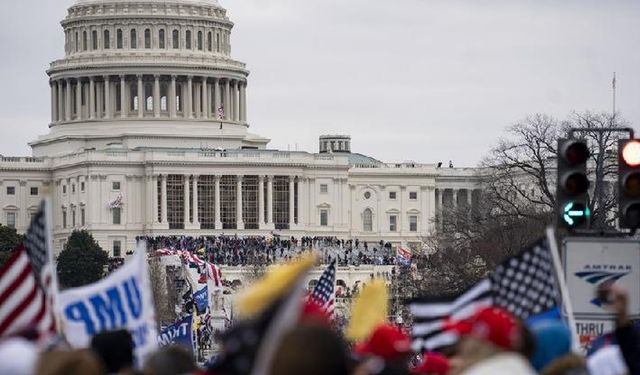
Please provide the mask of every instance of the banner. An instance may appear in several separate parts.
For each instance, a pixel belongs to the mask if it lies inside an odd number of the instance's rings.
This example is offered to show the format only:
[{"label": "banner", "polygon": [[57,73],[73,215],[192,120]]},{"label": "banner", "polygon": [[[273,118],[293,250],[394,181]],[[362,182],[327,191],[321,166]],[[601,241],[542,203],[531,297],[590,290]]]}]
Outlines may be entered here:
[{"label": "banner", "polygon": [[189,315],[177,322],[165,328],[157,338],[158,343],[160,346],[179,345],[193,353],[192,328],[192,315]]},{"label": "banner", "polygon": [[199,314],[201,314],[205,313],[207,308],[208,308],[208,287],[206,286],[194,294],[193,295],[193,299]]},{"label": "banner", "polygon": [[59,294],[58,300],[65,336],[73,348],[85,348],[89,346],[93,335],[99,332],[126,329],[131,333],[134,342],[136,363],[138,367],[142,364],[143,358],[157,348],[157,334],[152,292],[148,275],[143,242],[130,261],[107,277],[93,284],[87,286],[65,290]]}]

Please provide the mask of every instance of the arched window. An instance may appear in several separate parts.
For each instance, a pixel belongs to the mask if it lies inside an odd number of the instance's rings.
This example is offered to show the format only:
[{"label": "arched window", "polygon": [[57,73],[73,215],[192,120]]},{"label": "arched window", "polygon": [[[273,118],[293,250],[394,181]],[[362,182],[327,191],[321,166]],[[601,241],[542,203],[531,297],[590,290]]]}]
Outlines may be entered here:
[{"label": "arched window", "polygon": [[131,29],[130,34],[130,48],[132,49],[136,49],[137,47],[137,34],[135,29]]},{"label": "arched window", "polygon": [[153,111],[154,109],[153,104],[153,96],[152,94],[153,90],[153,86],[150,84],[145,84],[144,86],[145,104],[145,108],[143,108],[147,111]]},{"label": "arched window", "polygon": [[87,37],[88,39],[87,32],[85,31],[83,31],[83,39],[82,46],[83,51],[86,51],[87,49]]},{"label": "arched window", "polygon": [[197,37],[198,49],[198,50],[202,51],[203,49],[203,35],[202,31],[198,31]]},{"label": "arched window", "polygon": [[207,37],[207,49],[210,53],[212,50],[212,33],[210,32],[208,32]]},{"label": "arched window", "polygon": [[217,32],[216,35],[216,52],[220,52],[220,36]]},{"label": "arched window", "polygon": [[176,28],[172,33],[172,45],[173,49],[178,49],[179,47],[179,32]]},{"label": "arched window", "polygon": [[192,49],[191,32],[192,31],[188,30],[186,32],[186,49]]},{"label": "arched window", "polygon": [[92,50],[97,50],[98,48],[98,34],[96,30],[92,31]]},{"label": "arched window", "polygon": [[117,45],[116,45],[118,49],[122,49],[123,47],[123,34],[121,29],[118,29],[117,32]]},{"label": "arched window", "polygon": [[79,48],[79,41],[80,41],[79,37],[79,33],[77,31],[75,34],[75,50],[77,53],[80,49]]},{"label": "arched window", "polygon": [[146,49],[150,49],[151,47],[151,33],[150,29],[145,29],[144,33],[145,43],[145,47]]},{"label": "arched window", "polygon": [[103,43],[104,49],[110,49],[110,31],[108,30],[104,30],[103,35]]},{"label": "arched window", "polygon": [[159,48],[161,49],[165,49],[165,31],[164,29],[160,29],[159,32],[159,39],[158,37],[159,44]]},{"label": "arched window", "polygon": [[363,231],[366,232],[372,232],[373,228],[373,224],[372,217],[373,215],[371,209],[366,209],[364,210],[363,215]]}]

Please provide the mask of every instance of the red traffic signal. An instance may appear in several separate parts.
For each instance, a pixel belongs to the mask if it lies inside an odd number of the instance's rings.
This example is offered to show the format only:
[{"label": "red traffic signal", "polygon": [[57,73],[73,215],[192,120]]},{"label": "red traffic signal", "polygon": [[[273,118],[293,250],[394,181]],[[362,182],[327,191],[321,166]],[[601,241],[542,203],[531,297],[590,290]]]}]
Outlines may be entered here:
[{"label": "red traffic signal", "polygon": [[640,166],[640,141],[636,140],[632,140],[625,143],[622,149],[621,159],[627,166],[631,167],[635,167]]}]

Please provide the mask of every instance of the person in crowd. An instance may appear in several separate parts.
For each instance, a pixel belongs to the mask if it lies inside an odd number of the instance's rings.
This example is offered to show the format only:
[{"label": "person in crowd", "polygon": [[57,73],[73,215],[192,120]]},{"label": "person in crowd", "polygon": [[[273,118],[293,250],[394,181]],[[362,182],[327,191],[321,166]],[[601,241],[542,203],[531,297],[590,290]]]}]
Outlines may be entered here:
[{"label": "person in crowd", "polygon": [[103,332],[94,335],[91,341],[91,348],[99,357],[102,361],[109,374],[134,374],[133,368],[134,364],[133,357],[134,344],[131,334],[126,330],[119,330],[115,331]]},{"label": "person in crowd", "polygon": [[[604,287],[602,291],[605,304],[615,315],[615,322],[616,326],[614,335],[627,368],[630,375],[640,375],[640,332],[634,326],[629,318],[628,311],[628,292],[620,285],[614,283]],[[617,349],[610,349],[614,351]]]},{"label": "person in crowd", "polygon": [[521,331],[518,323],[510,313],[498,307],[487,307],[479,310],[469,319],[453,324],[450,329],[462,336],[455,355],[451,360],[451,375],[461,374],[468,375],[513,374],[530,375],[535,374],[534,370],[520,353],[522,342]]},{"label": "person in crowd", "polygon": [[143,375],[172,375],[191,374],[197,371],[197,367],[192,355],[184,349],[178,346],[168,346],[160,349],[148,357],[145,362],[143,369]]},{"label": "person in crowd", "polygon": [[92,350],[75,350],[73,351],[55,351],[43,353],[40,357],[37,363],[37,368],[35,374],[40,375],[101,375],[106,374],[106,370],[98,356]]},{"label": "person in crowd", "polygon": [[411,370],[412,374],[417,375],[448,375],[451,366],[448,359],[443,355],[439,353],[425,353],[422,358],[422,362],[416,367]]}]

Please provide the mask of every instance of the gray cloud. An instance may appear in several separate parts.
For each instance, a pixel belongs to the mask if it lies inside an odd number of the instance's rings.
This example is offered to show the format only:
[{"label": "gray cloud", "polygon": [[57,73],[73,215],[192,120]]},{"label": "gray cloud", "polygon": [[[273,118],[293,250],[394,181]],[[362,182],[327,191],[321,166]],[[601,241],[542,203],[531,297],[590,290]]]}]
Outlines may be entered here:
[{"label": "gray cloud", "polygon": [[[611,110],[611,72],[618,72],[618,108],[632,123],[640,124],[640,51],[639,1],[529,1],[349,0],[247,0],[222,1],[236,25],[232,40],[233,56],[247,63],[251,71],[249,91],[249,117],[253,132],[272,138],[272,147],[317,150],[317,136],[326,133],[351,133],[354,150],[388,161],[410,160],[430,162],[454,160],[457,165],[474,165],[508,125],[530,113],[544,112],[563,118],[573,110]],[[59,23],[71,1],[24,0],[5,4],[8,8],[0,17],[0,41],[5,54],[0,70],[5,89],[0,92],[0,152],[4,154],[29,154],[26,142],[45,132],[49,117],[49,89],[44,71],[49,61],[62,55],[63,39]]]}]

